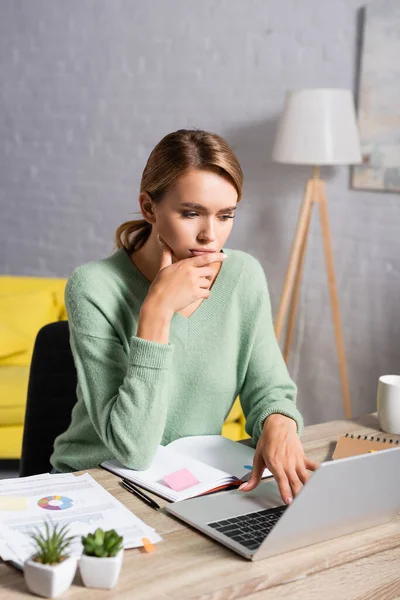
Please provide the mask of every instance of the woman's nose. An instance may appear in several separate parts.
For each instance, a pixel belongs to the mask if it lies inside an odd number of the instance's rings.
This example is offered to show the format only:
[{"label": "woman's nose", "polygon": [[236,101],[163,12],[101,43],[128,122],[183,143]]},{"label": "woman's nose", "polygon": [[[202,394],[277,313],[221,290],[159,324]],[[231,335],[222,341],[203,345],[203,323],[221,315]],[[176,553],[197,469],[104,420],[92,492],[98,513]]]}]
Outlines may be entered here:
[{"label": "woman's nose", "polygon": [[209,241],[211,241],[215,239],[215,224],[211,221],[207,221],[204,225],[199,236],[200,239],[206,239]]}]

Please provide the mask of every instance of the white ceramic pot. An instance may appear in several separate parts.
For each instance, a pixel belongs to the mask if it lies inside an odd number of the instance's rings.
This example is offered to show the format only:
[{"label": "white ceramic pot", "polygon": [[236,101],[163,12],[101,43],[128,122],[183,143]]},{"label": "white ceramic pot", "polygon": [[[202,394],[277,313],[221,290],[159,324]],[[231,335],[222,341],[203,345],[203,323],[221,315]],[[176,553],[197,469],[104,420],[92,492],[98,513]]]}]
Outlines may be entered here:
[{"label": "white ceramic pot", "polygon": [[84,585],[88,587],[111,589],[116,585],[122,565],[124,549],[121,549],[115,557],[105,557],[103,558],[82,554],[79,563],[80,572]]},{"label": "white ceramic pot", "polygon": [[59,596],[69,588],[74,578],[77,567],[77,557],[69,557],[69,558],[54,566],[40,563],[35,561],[31,558],[25,561],[24,566],[24,575],[26,583],[30,591],[40,596],[48,598],[55,598]]}]

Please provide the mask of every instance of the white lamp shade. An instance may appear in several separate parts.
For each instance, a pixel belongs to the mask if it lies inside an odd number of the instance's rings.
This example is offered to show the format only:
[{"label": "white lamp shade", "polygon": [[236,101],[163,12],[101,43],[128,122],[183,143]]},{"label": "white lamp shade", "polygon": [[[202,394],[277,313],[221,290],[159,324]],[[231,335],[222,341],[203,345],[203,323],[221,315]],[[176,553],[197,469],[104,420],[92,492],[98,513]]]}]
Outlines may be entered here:
[{"label": "white lamp shade", "polygon": [[357,164],[361,162],[361,152],[356,120],[353,95],[350,90],[342,89],[306,89],[289,93],[279,124],[272,157],[275,162],[299,164],[323,165],[346,164]]}]

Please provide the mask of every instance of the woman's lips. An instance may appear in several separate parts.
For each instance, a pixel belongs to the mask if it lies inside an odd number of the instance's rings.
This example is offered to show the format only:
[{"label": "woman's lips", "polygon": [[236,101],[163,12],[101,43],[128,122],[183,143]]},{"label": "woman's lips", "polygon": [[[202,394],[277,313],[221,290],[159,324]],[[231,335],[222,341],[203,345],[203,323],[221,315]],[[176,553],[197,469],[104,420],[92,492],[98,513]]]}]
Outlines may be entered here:
[{"label": "woman's lips", "polygon": [[210,251],[200,250],[190,250],[190,251],[193,256],[197,256],[214,253],[218,251],[214,250]]}]

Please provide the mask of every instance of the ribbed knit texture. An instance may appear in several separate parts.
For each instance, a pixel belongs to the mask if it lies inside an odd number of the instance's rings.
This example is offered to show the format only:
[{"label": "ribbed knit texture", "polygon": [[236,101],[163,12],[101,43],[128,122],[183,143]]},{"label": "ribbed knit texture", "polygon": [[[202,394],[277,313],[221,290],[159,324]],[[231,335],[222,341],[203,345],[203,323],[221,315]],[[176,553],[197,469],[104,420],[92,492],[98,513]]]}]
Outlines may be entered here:
[{"label": "ribbed knit texture", "polygon": [[211,295],[188,319],[176,312],[172,318],[168,345],[136,338],[139,312],[151,284],[134,265],[125,249],[120,249],[110,257],[80,266],[71,274],[66,289],[66,301],[70,330],[70,341],[78,376],[77,399],[69,428],[56,439],[51,462],[58,471],[64,472],[95,467],[105,460],[115,458],[128,467],[141,470],[148,467],[159,444],[165,445],[178,438],[193,435],[218,434],[238,394],[246,417],[246,429],[256,446],[265,418],[272,413],[281,413],[296,420],[299,434],[303,425],[301,416],[295,406],[296,386],[290,378],[274,333],[269,295],[263,269],[256,259],[243,251],[224,249],[227,256],[211,289]]}]

